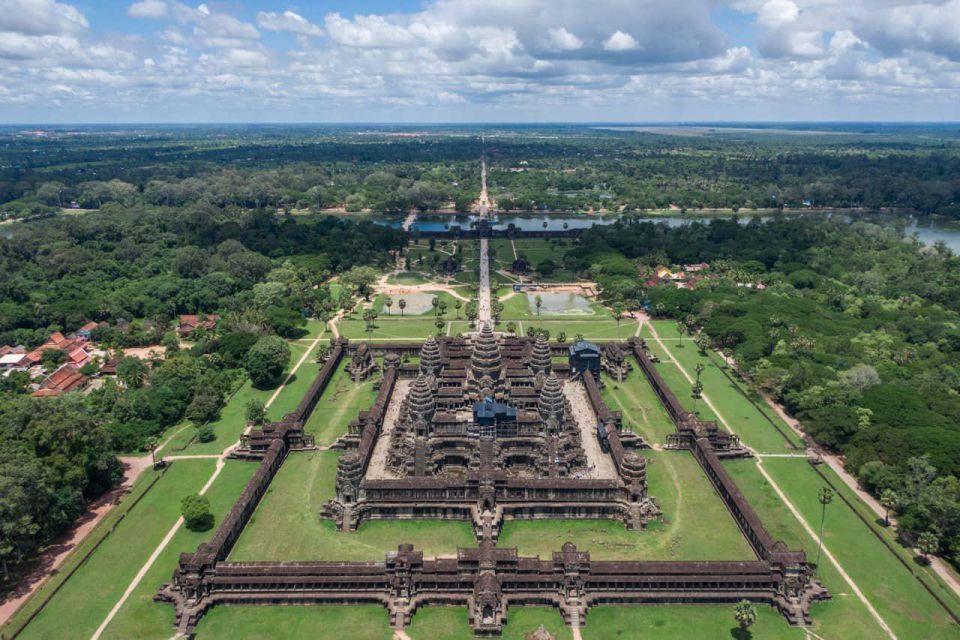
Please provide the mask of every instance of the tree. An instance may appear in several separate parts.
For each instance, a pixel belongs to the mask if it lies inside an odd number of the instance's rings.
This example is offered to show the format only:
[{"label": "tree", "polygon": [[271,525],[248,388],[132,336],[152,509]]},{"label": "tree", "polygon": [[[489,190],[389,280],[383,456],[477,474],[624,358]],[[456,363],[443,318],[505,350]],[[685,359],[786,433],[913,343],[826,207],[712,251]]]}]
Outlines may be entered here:
[{"label": "tree", "polygon": [[316,356],[316,362],[321,364],[325,363],[332,353],[332,349],[329,343],[322,343],[317,347]]},{"label": "tree", "polygon": [[459,321],[460,317],[460,312],[463,306],[463,302],[460,299],[456,299],[454,303],[454,307],[456,311],[456,317]]},{"label": "tree", "polygon": [[431,303],[435,313],[437,314],[440,303],[440,298],[435,296],[431,299]]},{"label": "tree", "polygon": [[678,347],[683,347],[682,340],[684,335],[687,330],[687,326],[685,324],[681,319],[676,322],[676,326],[679,336]]},{"label": "tree", "polygon": [[355,289],[365,300],[369,299],[369,295],[371,291],[371,285],[377,281],[378,277],[377,271],[371,267],[367,266],[355,266],[341,276],[341,281],[345,284]]},{"label": "tree", "polygon": [[829,487],[823,486],[818,493],[818,500],[821,505],[821,516],[820,531],[818,539],[818,548],[815,565],[816,567],[816,571],[819,572],[820,558],[822,549],[823,535],[825,519],[825,513],[827,505],[831,503],[833,499],[833,492]]},{"label": "tree", "polygon": [[222,399],[219,392],[215,389],[210,387],[203,387],[196,393],[185,411],[185,416],[199,427],[208,422],[215,419],[218,415],[222,404]]},{"label": "tree", "polygon": [[368,308],[363,311],[362,317],[365,322],[365,331],[370,332],[374,327],[374,323],[377,317],[376,311],[372,308]]},{"label": "tree", "polygon": [[540,314],[542,305],[543,305],[543,299],[539,294],[535,296],[535,305],[538,319],[540,318]]},{"label": "tree", "polygon": [[390,315],[390,311],[393,305],[393,300],[390,296],[386,296],[384,300],[384,305],[387,309],[388,313],[388,315]]},{"label": "tree", "polygon": [[695,339],[695,343],[698,349],[700,354],[705,356],[710,346],[710,341],[707,335],[703,333],[698,333]]},{"label": "tree", "polygon": [[403,312],[407,305],[405,299],[401,298],[398,301],[398,306],[401,312],[401,317],[403,317]]},{"label": "tree", "polygon": [[259,425],[263,423],[265,416],[266,409],[264,403],[254,399],[252,399],[246,404],[245,411],[246,421],[250,424]]},{"label": "tree", "polygon": [[437,308],[437,315],[442,317],[445,314],[448,307],[448,303],[442,300],[441,300]]},{"label": "tree", "polygon": [[285,307],[269,307],[264,314],[267,323],[273,331],[281,337],[294,338],[304,334],[302,327],[306,324],[306,319],[303,314],[293,309]]},{"label": "tree", "polygon": [[885,514],[884,521],[886,526],[890,526],[890,512],[896,509],[899,503],[899,499],[896,493],[893,489],[888,488],[884,489],[880,497],[880,504],[885,508]]},{"label": "tree", "polygon": [[620,304],[615,304],[611,311],[611,314],[617,325],[617,335],[619,340],[619,333],[620,323],[624,315],[624,307]]},{"label": "tree", "polygon": [[204,496],[195,494],[184,497],[181,503],[181,513],[188,529],[192,531],[206,531],[213,527],[214,517],[211,511],[209,499]]},{"label": "tree", "polygon": [[66,359],[66,354],[59,349],[45,349],[41,355],[41,363],[44,369],[49,372],[59,367]]},{"label": "tree", "polygon": [[476,300],[471,300],[465,307],[465,315],[470,322],[472,327],[474,326],[479,314],[478,304]]},{"label": "tree", "polygon": [[754,606],[747,600],[742,600],[734,606],[734,617],[739,629],[739,635],[741,639],[745,639],[749,637],[749,627],[753,625],[756,620],[757,615]]},{"label": "tree", "polygon": [[200,427],[197,432],[197,440],[201,443],[208,443],[216,440],[216,432],[211,424],[207,423]]},{"label": "tree", "polygon": [[118,379],[131,389],[137,389],[142,387],[146,379],[148,371],[147,367],[139,358],[127,356],[120,360],[116,367],[116,374]]},{"label": "tree", "polygon": [[517,326],[515,322],[512,321],[508,321],[506,325],[506,329],[507,333],[514,334],[516,333]]},{"label": "tree", "polygon": [[556,338],[559,343],[565,343],[567,340],[567,334],[563,331],[561,331],[557,334]]},{"label": "tree", "polygon": [[246,369],[254,385],[261,388],[267,386],[281,375],[289,361],[291,352],[288,343],[276,336],[266,336],[261,338],[250,348],[246,360]]},{"label": "tree", "polygon": [[920,534],[918,538],[918,547],[922,554],[924,560],[929,562],[929,556],[935,553],[939,550],[940,542],[939,537],[934,531],[927,531]]},{"label": "tree", "polygon": [[437,328],[438,336],[442,335],[443,329],[445,325],[445,321],[440,317],[438,316],[435,321],[435,325]]}]

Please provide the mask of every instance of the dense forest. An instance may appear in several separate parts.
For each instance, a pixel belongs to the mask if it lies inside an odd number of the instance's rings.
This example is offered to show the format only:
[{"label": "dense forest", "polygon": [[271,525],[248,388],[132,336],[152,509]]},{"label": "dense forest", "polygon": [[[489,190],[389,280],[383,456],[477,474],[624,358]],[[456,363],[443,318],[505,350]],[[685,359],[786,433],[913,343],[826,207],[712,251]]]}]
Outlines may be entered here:
[{"label": "dense forest", "polygon": [[[369,223],[347,222],[330,217],[318,219],[277,218],[276,214],[196,205],[177,209],[109,206],[83,217],[59,217],[18,224],[9,238],[0,239],[0,344],[38,346],[54,331],[72,332],[89,320],[102,323],[92,337],[106,348],[162,344],[168,357],[147,364],[131,357],[119,359],[116,378],[86,395],[66,394],[57,398],[33,398],[28,395],[29,376],[19,371],[0,379],[0,562],[3,573],[69,526],[88,502],[118,482],[121,472],[115,453],[145,449],[157,435],[186,418],[199,427],[216,417],[229,394],[249,376],[257,376],[248,355],[254,346],[277,335],[295,338],[308,316],[327,318],[350,299],[350,290],[335,296],[327,282],[337,272],[346,285],[354,281],[350,273],[360,271],[360,283],[371,265],[384,265],[390,251],[406,244],[403,232]],[[215,334],[194,333],[190,349],[180,349],[174,321],[180,313],[215,313],[223,318]],[[81,372],[94,373],[97,365],[89,364]]]},{"label": "dense forest", "polygon": [[306,127],[197,127],[165,129],[79,129],[31,135],[18,130],[0,130],[0,218],[51,214],[70,206],[93,210],[106,204],[172,206],[198,204],[218,207],[271,208],[289,211],[321,210],[401,212],[411,210],[468,210],[480,190],[478,159],[485,152],[490,161],[489,184],[492,196],[503,210],[616,211],[727,209],[814,208],[899,209],[960,219],[960,135],[952,128],[889,127],[863,132],[845,128],[824,132],[740,132],[733,130],[686,131],[654,130],[605,130],[586,127],[488,128],[482,142],[476,131],[423,127],[407,130]]},{"label": "dense forest", "polygon": [[[646,305],[654,314],[676,318],[692,335],[701,330],[712,345],[734,356],[746,378],[784,404],[819,443],[846,456],[846,464],[874,494],[895,496],[903,532],[935,532],[945,553],[960,562],[960,337],[960,259],[942,246],[925,246],[896,229],[867,223],[805,217],[771,222],[721,220],[675,228],[662,224],[633,222],[593,228],[565,258],[570,267],[597,278],[607,303],[629,309]],[[671,283],[645,285],[655,266],[703,262],[710,262],[712,275],[688,290]]]}]

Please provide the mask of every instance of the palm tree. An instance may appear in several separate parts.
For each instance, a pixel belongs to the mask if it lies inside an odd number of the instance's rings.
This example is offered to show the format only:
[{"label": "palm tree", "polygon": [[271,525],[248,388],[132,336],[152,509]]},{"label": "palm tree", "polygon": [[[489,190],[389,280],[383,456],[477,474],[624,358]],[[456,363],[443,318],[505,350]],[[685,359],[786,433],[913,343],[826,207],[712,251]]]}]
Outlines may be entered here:
[{"label": "palm tree", "polygon": [[390,311],[392,307],[393,303],[392,297],[388,296],[384,298],[384,304],[386,307],[388,311],[388,315],[390,315]]},{"label": "palm tree", "polygon": [[832,502],[833,498],[833,491],[828,487],[822,487],[818,493],[818,500],[820,503],[822,508],[820,530],[818,541],[818,548],[815,565],[818,573],[819,570],[822,546],[826,506]]},{"label": "palm tree", "polygon": [[617,337],[619,341],[620,336],[619,331],[620,327],[620,323],[624,315],[624,310],[623,306],[618,304],[613,307],[611,314],[617,325]]},{"label": "palm tree", "polygon": [[463,305],[463,303],[461,300],[457,299],[454,303],[454,307],[456,311],[456,317],[459,321],[460,317],[460,311]]},{"label": "palm tree", "polygon": [[899,503],[899,498],[895,491],[887,487],[881,494],[880,499],[880,504],[885,508],[885,514],[884,521],[886,526],[890,526],[890,512],[896,509]]},{"label": "palm tree", "polygon": [[540,295],[536,295],[535,298],[535,303],[538,320],[540,317],[540,313],[543,302],[542,298]]},{"label": "palm tree", "polygon": [[442,318],[438,316],[435,321],[435,325],[437,328],[438,332],[438,336],[441,336],[442,334],[443,327],[445,326],[445,322]]},{"label": "palm tree", "polygon": [[923,555],[923,559],[929,563],[929,555],[935,553],[939,548],[939,538],[935,532],[928,531],[921,534],[918,539],[918,547]]},{"label": "palm tree", "polygon": [[683,336],[687,329],[686,326],[682,320],[678,320],[676,324],[679,337],[678,347],[683,347],[682,340]]},{"label": "palm tree", "polygon": [[151,453],[152,463],[153,468],[156,468],[157,466],[156,452],[159,446],[159,441],[157,437],[152,437],[148,439],[147,445]]},{"label": "palm tree", "polygon": [[516,323],[512,321],[511,321],[506,324],[506,329],[507,333],[514,334],[515,334],[516,330]]},{"label": "palm tree", "polygon": [[734,618],[739,627],[740,631],[739,636],[744,639],[749,637],[748,629],[756,620],[757,615],[754,606],[747,600],[742,600],[734,606]]},{"label": "palm tree", "polygon": [[431,301],[431,303],[436,313],[436,311],[440,303],[440,299],[437,297],[433,297]]},{"label": "palm tree", "polygon": [[398,306],[401,312],[401,317],[403,317],[403,312],[407,305],[405,299],[401,298],[398,301]]}]

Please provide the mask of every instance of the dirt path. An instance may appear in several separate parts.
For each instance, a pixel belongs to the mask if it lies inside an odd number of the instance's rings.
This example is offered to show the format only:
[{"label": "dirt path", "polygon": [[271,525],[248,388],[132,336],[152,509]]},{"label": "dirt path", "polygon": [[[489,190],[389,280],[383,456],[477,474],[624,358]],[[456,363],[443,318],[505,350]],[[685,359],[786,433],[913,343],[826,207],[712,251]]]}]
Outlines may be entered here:
[{"label": "dirt path", "polygon": [[[129,598],[137,588],[158,558],[169,544],[184,522],[183,518],[179,517],[132,580],[121,597],[115,604],[92,636],[90,640],[98,640]],[[265,403],[265,409],[270,407],[282,391],[294,377],[297,371],[307,359],[325,334],[325,330],[321,330],[310,346],[296,363],[282,383]],[[199,493],[203,495],[209,490],[225,466],[227,457],[239,444],[239,440],[232,445],[226,448],[221,454],[213,456],[217,460],[215,469]],[[211,456],[188,456],[179,456],[180,459],[207,458]]]},{"label": "dirt path", "polygon": [[41,555],[36,566],[7,597],[0,605],[0,626],[6,623],[26,601],[54,575],[74,550],[94,529],[113,508],[119,504],[143,471],[151,466],[152,462],[150,455],[139,457],[121,457],[120,460],[124,467],[124,477],[121,485],[105,494],[91,504],[86,513],[79,518],[69,532],[47,548]]},{"label": "dirt path", "polygon": [[[827,557],[847,584],[868,610],[871,615],[891,640],[896,640],[896,636],[890,627],[869,601],[849,574],[845,570],[836,558],[799,511],[787,497],[775,480],[771,477],[763,467],[761,458],[755,458],[756,467],[773,489],[783,503],[815,543],[821,546],[823,554]],[[732,429],[722,414],[716,407],[705,392],[701,398],[709,406],[725,429],[732,433]],[[664,351],[668,352],[665,344],[661,341],[654,325],[648,321],[651,335]],[[690,384],[694,384],[694,379],[674,357],[673,362]]]}]

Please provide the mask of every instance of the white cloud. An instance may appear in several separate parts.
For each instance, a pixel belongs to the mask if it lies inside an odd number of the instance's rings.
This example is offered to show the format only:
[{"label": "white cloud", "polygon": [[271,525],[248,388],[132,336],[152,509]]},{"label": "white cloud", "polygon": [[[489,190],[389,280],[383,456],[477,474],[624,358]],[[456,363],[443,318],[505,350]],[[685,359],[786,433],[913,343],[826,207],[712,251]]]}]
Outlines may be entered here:
[{"label": "white cloud", "polygon": [[640,45],[631,35],[617,29],[604,43],[603,48],[608,51],[627,51],[637,49]]},{"label": "white cloud", "polygon": [[579,49],[583,46],[583,41],[578,37],[562,27],[558,28],[550,28],[548,31],[548,38],[549,46],[558,51],[569,51]]},{"label": "white cloud", "polygon": [[259,12],[257,15],[257,24],[262,28],[268,31],[277,32],[286,32],[308,36],[319,36],[323,35],[323,30],[318,26],[310,22],[300,15],[289,10],[282,13],[268,12]]},{"label": "white cloud", "polygon": [[757,13],[757,22],[762,27],[770,29],[778,29],[788,24],[795,22],[799,14],[799,9],[797,5],[790,0],[769,0],[762,5]]},{"label": "white cloud", "polygon": [[167,3],[163,0],[143,0],[133,3],[128,9],[128,15],[135,18],[160,19],[167,17],[169,12]]},{"label": "white cloud", "polygon": [[89,25],[84,15],[73,5],[46,0],[0,0],[0,30],[35,36],[46,35],[77,34],[86,30]]}]

